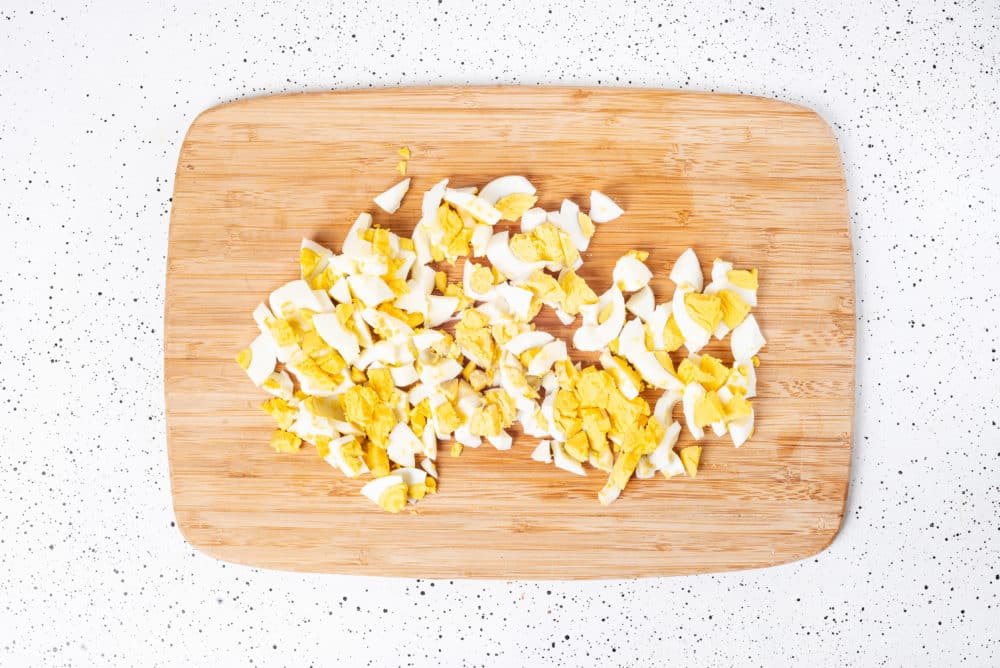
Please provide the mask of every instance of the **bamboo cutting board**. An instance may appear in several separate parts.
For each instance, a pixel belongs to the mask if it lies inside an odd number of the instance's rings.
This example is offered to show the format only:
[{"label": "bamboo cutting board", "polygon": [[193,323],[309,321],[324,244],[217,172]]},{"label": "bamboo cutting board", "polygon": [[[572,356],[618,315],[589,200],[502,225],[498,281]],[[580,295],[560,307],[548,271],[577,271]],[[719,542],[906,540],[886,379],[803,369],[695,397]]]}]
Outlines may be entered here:
[{"label": "bamboo cutting board", "polygon": [[[684,574],[768,566],[812,556],[830,544],[842,521],[849,476],[854,383],[854,307],[852,263],[844,180],[837,147],[829,128],[816,114],[799,106],[746,96],[639,90],[507,87],[398,89],[291,95],[241,101],[205,111],[191,126],[179,156],[171,219],[165,317],[165,380],[171,484],[179,528],[194,547],[226,561],[282,569],[412,577],[589,578]],[[256,407],[267,396],[252,386],[233,356],[257,334],[250,312],[273,288],[298,277],[298,244],[304,235],[338,250],[346,229],[361,210],[374,213],[375,222],[407,234],[419,216],[420,193],[445,176],[456,186],[479,185],[504,174],[524,174],[536,185],[547,210],[568,196],[586,207],[591,188],[610,194],[627,212],[622,218],[599,227],[580,272],[598,293],[609,287],[613,261],[630,248],[649,249],[657,301],[670,299],[669,266],[688,245],[696,249],[707,273],[715,256],[761,270],[759,305],[754,311],[769,342],[761,355],[756,435],[738,450],[725,438],[707,437],[698,478],[633,480],[616,504],[604,509],[595,497],[606,475],[593,469],[583,478],[529,460],[536,439],[519,436],[508,453],[485,446],[452,460],[442,446],[440,493],[397,516],[383,512],[358,493],[363,481],[346,479],[306,448],[294,455],[276,455],[267,444],[273,421]],[[400,179],[393,170],[402,144],[411,147],[412,190],[395,217],[376,209],[371,198]],[[537,325],[571,338],[546,308]],[[727,340],[708,349],[731,363]]]}]

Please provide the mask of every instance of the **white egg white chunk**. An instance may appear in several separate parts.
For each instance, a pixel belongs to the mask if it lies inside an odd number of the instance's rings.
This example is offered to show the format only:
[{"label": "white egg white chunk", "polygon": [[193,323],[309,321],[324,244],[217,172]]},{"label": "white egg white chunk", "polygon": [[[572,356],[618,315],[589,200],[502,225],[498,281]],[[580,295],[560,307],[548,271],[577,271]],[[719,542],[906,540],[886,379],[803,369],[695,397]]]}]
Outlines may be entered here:
[{"label": "white egg white chunk", "polygon": [[454,440],[464,446],[472,448],[478,448],[481,444],[482,440],[481,437],[472,434],[468,424],[463,424],[456,429],[454,433]]},{"label": "white egg white chunk", "polygon": [[534,195],[536,191],[535,187],[525,177],[517,175],[510,175],[497,178],[485,185],[479,195],[479,197],[491,205],[495,205],[500,200],[512,194],[521,194]]},{"label": "white egg white chunk", "polygon": [[749,439],[754,430],[754,419],[755,417],[753,409],[751,409],[751,414],[744,418],[730,422],[728,425],[729,432],[735,447],[739,447]]},{"label": "white egg white chunk", "polygon": [[462,365],[456,361],[450,358],[446,358],[434,364],[422,364],[420,371],[420,381],[425,384],[431,386],[436,386],[442,383],[458,376],[462,370]]},{"label": "white egg white chunk", "polygon": [[414,228],[411,238],[413,242],[416,256],[416,263],[420,265],[426,265],[433,261],[433,256],[431,250],[429,236],[423,220],[420,220]]},{"label": "white egg white chunk", "polygon": [[[313,291],[305,280],[299,279],[287,283],[272,292],[269,298],[270,309],[275,314],[281,317],[287,317],[300,309],[306,309],[316,312],[320,312],[332,310],[329,298],[321,291]],[[317,293],[323,294],[323,299],[319,298]]]},{"label": "white egg white chunk", "polygon": [[373,249],[371,243],[363,239],[363,233],[371,227],[372,221],[372,216],[368,213],[361,213],[346,235],[342,247],[342,255],[355,261],[360,258],[373,255]]},{"label": "white egg white chunk", "polygon": [[336,350],[348,365],[354,364],[360,354],[360,345],[356,334],[343,325],[335,313],[321,313],[313,316],[313,325],[317,333],[327,345]]},{"label": "white egg white chunk", "polygon": [[647,285],[634,293],[626,302],[626,308],[629,312],[642,319],[644,322],[649,320],[653,314],[655,307],[655,299],[652,289]]},{"label": "white egg white chunk", "polygon": [[446,188],[443,199],[457,208],[466,211],[478,220],[490,225],[495,225],[501,218],[502,214],[488,202],[474,194],[457,189]]},{"label": "white egg white chunk", "polygon": [[346,254],[340,254],[334,255],[330,258],[329,265],[339,274],[343,276],[358,272],[358,263],[356,259]]},{"label": "white egg white chunk", "polygon": [[691,290],[684,287],[679,287],[675,290],[672,302],[672,310],[676,324],[685,340],[685,345],[690,353],[696,353],[704,347],[709,341],[712,333],[701,328],[691,317],[687,310],[684,298]]},{"label": "white egg white chunk", "polygon": [[[732,374],[728,384],[745,390],[745,398],[749,399],[756,396],[756,372],[755,367],[751,359],[735,359],[733,367],[738,373]],[[745,375],[738,372],[740,370],[745,370]]]},{"label": "white egg white chunk", "polygon": [[463,270],[463,292],[469,297],[477,301],[490,301],[496,297],[496,286],[491,286],[489,290],[481,293],[476,291],[472,285],[472,277],[475,270],[480,267],[484,267],[487,265],[480,265],[471,261],[467,260],[464,265]]},{"label": "white egg white chunk", "polygon": [[400,484],[406,484],[402,476],[394,473],[383,477],[374,479],[366,484],[361,488],[361,493],[372,501],[377,504],[381,496],[385,491],[394,486]]},{"label": "white egg white chunk", "polygon": [[352,301],[352,297],[347,279],[346,277],[341,277],[335,281],[329,290],[329,294],[336,303],[349,303]]},{"label": "white egg white chunk", "polygon": [[399,208],[403,198],[409,189],[411,178],[406,178],[374,198],[375,204],[388,213],[393,215]]},{"label": "white egg white chunk", "polygon": [[543,440],[532,450],[531,457],[532,460],[547,464],[552,462],[552,455],[550,442],[547,440]]},{"label": "white egg white chunk", "polygon": [[308,274],[301,274],[301,279],[309,279],[321,273],[326,268],[329,263],[330,259],[333,255],[332,251],[308,238],[303,237],[300,244],[300,252],[307,249],[316,254],[319,259],[312,271]]},{"label": "white egg white chunk", "polygon": [[655,387],[662,389],[682,390],[683,386],[682,382],[661,365],[652,352],[645,347],[645,328],[640,320],[632,319],[625,324],[619,336],[619,350],[621,354],[639,373],[646,382]]},{"label": "white egg white chunk", "polygon": [[408,340],[414,333],[413,329],[406,323],[396,317],[375,309],[368,308],[361,310],[361,314],[366,323],[376,330],[383,338],[398,343]]},{"label": "white egg white chunk", "polygon": [[245,371],[255,386],[261,386],[272,374],[277,362],[276,352],[272,337],[261,333],[249,345],[251,356],[250,362]]},{"label": "white egg white chunk", "polygon": [[495,288],[500,297],[504,299],[509,308],[510,313],[524,323],[529,320],[533,295],[531,291],[513,286],[508,283],[501,283]]},{"label": "white egg white chunk", "polygon": [[347,278],[352,294],[366,306],[370,308],[374,308],[386,301],[393,299],[396,295],[380,276],[356,274]]},{"label": "white egg white chunk", "polygon": [[496,450],[509,450],[512,446],[512,437],[505,431],[501,431],[501,433],[495,436],[487,436],[486,439],[493,445]]},{"label": "white egg white chunk", "polygon": [[634,292],[647,286],[652,277],[652,273],[646,265],[637,258],[630,255],[622,255],[617,261],[613,269],[612,275],[614,283],[624,292]]},{"label": "white egg white chunk", "polygon": [[395,366],[390,368],[390,372],[394,385],[401,388],[409,386],[418,381],[419,375],[411,362],[400,366]]},{"label": "white egg white chunk", "polygon": [[489,241],[493,233],[493,227],[484,223],[476,223],[470,241],[473,257],[481,257],[485,256],[488,248]]},{"label": "white egg white chunk", "polygon": [[369,328],[367,324],[364,320],[359,310],[355,310],[352,317],[354,328],[360,343],[363,348],[373,345],[373,339]]},{"label": "white egg white chunk", "polygon": [[380,340],[365,348],[355,360],[353,366],[361,370],[366,370],[375,363],[379,363],[382,366],[394,365],[402,362],[399,355],[400,347],[387,340]]},{"label": "white egg white chunk", "polygon": [[528,350],[541,347],[554,340],[553,335],[547,332],[539,330],[530,330],[517,335],[509,340],[502,348],[515,355],[519,355]]},{"label": "white egg white chunk", "polygon": [[746,318],[732,331],[731,340],[731,347],[734,359],[746,360],[757,354],[766,343],[755,317],[749,313]]},{"label": "white egg white chunk", "polygon": [[626,399],[631,400],[638,396],[640,392],[639,388],[632,380],[615,358],[611,354],[608,350],[603,350],[599,359],[601,366],[606,370],[610,371],[618,380],[617,384],[618,388]]},{"label": "white egg white chunk", "polygon": [[424,329],[412,337],[412,342],[418,351],[425,351],[435,344],[441,341],[445,337],[444,333],[436,330],[428,329]]},{"label": "white egg white chunk", "polygon": [[436,327],[442,324],[451,318],[458,306],[460,300],[456,297],[452,297],[436,295],[428,295],[427,300],[428,308],[425,325],[427,327]]},{"label": "white egg white chunk", "polygon": [[665,349],[664,331],[667,322],[672,311],[672,304],[669,302],[657,305],[652,311],[647,318],[643,318],[652,336],[653,351],[661,351]]},{"label": "white egg white chunk", "polygon": [[[422,444],[421,453],[429,460],[435,460],[437,452],[437,439],[433,428],[425,428],[421,436]],[[436,468],[433,473],[434,477],[437,477]]]},{"label": "white egg white chunk", "polygon": [[570,325],[575,321],[576,316],[567,313],[560,308],[556,308],[554,311],[557,318],[563,325]]},{"label": "white egg white chunk", "polygon": [[655,471],[662,472],[663,476],[670,477],[684,473],[683,463],[673,448],[679,437],[681,426],[679,422],[674,421],[667,427],[658,447],[648,455],[649,463],[653,466]]},{"label": "white egg white chunk", "polygon": [[699,260],[693,249],[688,248],[677,260],[669,275],[670,280],[674,282],[678,288],[687,287],[697,292],[702,291],[704,284],[704,279]]},{"label": "white egg white chunk", "polygon": [[504,276],[515,282],[522,282],[528,279],[534,271],[543,267],[545,262],[526,262],[515,255],[509,247],[509,234],[506,230],[492,236],[487,248],[486,256],[496,269]]},{"label": "white egg white chunk", "polygon": [[752,307],[757,306],[757,291],[740,287],[730,282],[728,275],[734,268],[733,263],[717,259],[713,263],[712,273],[712,281],[704,290],[705,294],[715,294],[724,289],[733,291],[745,302]]},{"label": "white egg white chunk", "polygon": [[598,493],[598,499],[602,506],[610,506],[620,495],[622,490],[615,486],[609,476],[609,479]]},{"label": "white egg white chunk", "polygon": [[562,443],[558,441],[552,441],[551,444],[554,463],[556,467],[581,476],[587,475],[580,462],[578,462],[566,453]]},{"label": "white egg white chunk", "polygon": [[523,213],[520,220],[520,228],[522,233],[526,233],[530,232],[547,220],[547,214],[545,210],[539,207],[534,207]]},{"label": "white egg white chunk", "polygon": [[569,359],[566,343],[562,340],[554,340],[542,346],[539,352],[530,360],[527,371],[527,374],[531,376],[541,376],[550,370],[554,363],[558,361]]},{"label": "white egg white chunk", "polygon": [[555,222],[558,227],[567,233],[576,248],[581,252],[586,251],[589,246],[590,238],[584,233],[579,221],[579,206],[573,201],[568,199],[564,199]]},{"label": "white egg white chunk", "polygon": [[389,459],[401,466],[408,467],[415,467],[415,453],[422,451],[422,442],[405,422],[398,422],[389,434],[387,453]]},{"label": "white egg white chunk", "polygon": [[526,405],[518,411],[518,420],[521,425],[523,434],[534,437],[545,437],[550,435],[547,424],[541,415],[539,403],[532,401],[530,405]]},{"label": "white egg white chunk", "polygon": [[618,336],[624,324],[626,311],[623,294],[617,286],[613,286],[602,295],[598,303],[598,314],[606,308],[606,304],[611,304],[612,310],[606,321],[599,324],[582,326],[574,332],[573,341],[574,347],[582,351],[598,351],[609,345],[612,340]]},{"label": "white egg white chunk", "polygon": [[685,386],[682,399],[683,411],[687,428],[696,440],[700,440],[704,438],[704,433],[703,429],[695,424],[694,414],[695,406],[698,400],[706,394],[705,390],[702,385],[696,382],[691,382]]},{"label": "white egg white chunk", "polygon": [[[414,467],[404,467],[395,470],[391,473],[401,476],[408,487],[425,484],[428,473],[424,470]],[[414,502],[415,500],[411,495],[409,499]]]},{"label": "white egg white chunk", "polygon": [[655,476],[656,468],[650,463],[648,455],[644,455],[640,457],[633,475],[638,479],[649,479]]},{"label": "white egg white chunk", "polygon": [[[424,458],[420,463],[421,468],[430,476],[436,479],[439,477],[437,469],[435,464],[433,460],[429,458]],[[429,429],[424,431],[430,431]]]},{"label": "white egg white chunk", "polygon": [[609,197],[599,191],[592,190],[590,196],[590,211],[588,215],[594,223],[605,223],[616,219],[624,213],[624,210],[620,207]]},{"label": "white egg white chunk", "polygon": [[[261,388],[272,395],[289,401],[293,397],[294,391],[294,387],[292,379],[286,371],[282,370],[272,372],[261,385]],[[269,345],[272,343],[268,341]]]},{"label": "white egg white chunk", "polygon": [[653,410],[653,416],[665,427],[673,421],[672,413],[675,406],[682,398],[682,391],[672,390],[668,390],[662,394],[657,401]]},{"label": "white egg white chunk", "polygon": [[[349,464],[344,460],[341,450],[342,446],[355,439],[352,435],[346,435],[333,440],[329,443],[330,453],[323,459],[334,468],[338,468],[346,477],[355,478],[370,471],[363,461],[360,468],[355,472]],[[378,495],[377,494],[374,500],[377,501]]]},{"label": "white egg white chunk", "polygon": [[450,180],[446,178],[438,182],[423,194],[421,207],[422,219],[432,219],[436,218],[438,209]]}]

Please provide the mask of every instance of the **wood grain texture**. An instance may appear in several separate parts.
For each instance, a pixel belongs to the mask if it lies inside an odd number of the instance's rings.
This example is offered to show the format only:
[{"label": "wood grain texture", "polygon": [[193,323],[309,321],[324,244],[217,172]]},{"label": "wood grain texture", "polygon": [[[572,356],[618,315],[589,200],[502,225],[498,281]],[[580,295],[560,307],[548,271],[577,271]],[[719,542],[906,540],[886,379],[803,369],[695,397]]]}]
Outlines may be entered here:
[{"label": "wood grain texture", "polygon": [[[180,153],[170,230],[165,322],[165,384],[171,481],[178,524],[191,545],[223,560],[280,569],[415,577],[590,578],[683,574],[767,566],[808,557],[825,548],[840,528],[849,478],[854,387],[854,288],[844,180],[836,142],[822,118],[800,106],[745,96],[639,90],[504,87],[397,89],[291,95],[248,100],[207,110],[192,124]],[[345,479],[307,448],[294,455],[277,455],[266,445],[272,421],[256,407],[265,396],[250,384],[232,356],[257,334],[250,312],[274,287],[298,277],[297,252],[302,235],[337,248],[359,211],[372,211],[376,222],[408,234],[419,215],[420,192],[445,176],[455,185],[479,185],[510,172],[525,175],[540,189],[540,205],[552,210],[567,196],[586,206],[591,188],[607,192],[627,210],[620,220],[599,227],[580,272],[599,293],[608,287],[614,260],[632,247],[648,250],[659,302],[673,294],[667,275],[674,259],[688,246],[696,248],[707,272],[716,256],[761,269],[760,305],[754,311],[769,342],[761,355],[756,435],[743,449],[709,435],[698,478],[634,480],[616,503],[605,509],[595,499],[605,475],[593,469],[584,479],[528,459],[536,440],[519,436],[509,453],[483,446],[456,459],[440,455],[441,493],[396,516],[385,513],[358,494],[362,481]],[[400,178],[393,171],[400,145],[411,146],[412,192],[394,217],[377,210],[370,199]],[[544,308],[537,324],[568,338],[570,333]],[[708,348],[731,362],[727,341]]]}]

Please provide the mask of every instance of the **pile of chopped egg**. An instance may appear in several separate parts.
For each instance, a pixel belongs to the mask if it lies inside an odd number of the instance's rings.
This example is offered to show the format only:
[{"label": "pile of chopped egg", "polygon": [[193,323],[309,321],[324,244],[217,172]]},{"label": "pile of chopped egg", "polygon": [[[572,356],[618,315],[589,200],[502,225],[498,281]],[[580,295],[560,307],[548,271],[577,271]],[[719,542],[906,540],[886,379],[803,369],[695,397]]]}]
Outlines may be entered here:
[{"label": "pile of chopped egg", "polygon": [[[339,254],[304,238],[300,252],[301,277],[277,289],[252,313],[261,333],[236,359],[254,383],[272,395],[261,407],[278,422],[270,442],[277,452],[294,452],[309,442],[321,458],[350,478],[371,476],[360,492],[384,509],[394,513],[436,491],[438,444],[447,443],[452,457],[486,442],[498,450],[511,449],[515,424],[526,436],[540,439],[530,456],[578,475],[586,475],[585,463],[609,475],[597,498],[605,505],[613,503],[632,477],[697,475],[701,446],[673,451],[682,427],[671,415],[679,402],[687,428],[696,440],[704,439],[706,427],[740,447],[753,432],[756,355],[765,342],[750,311],[757,301],[757,270],[734,269],[730,262],[715,260],[707,287],[694,250],[684,251],[669,274],[676,287],[671,301],[656,304],[646,252],[632,250],[615,263],[612,288],[598,296],[577,272],[596,228],[625,213],[609,197],[593,190],[588,215],[567,198],[556,212],[537,207],[536,188],[523,176],[503,176],[481,188],[451,188],[446,178],[423,194],[422,215],[409,239],[372,224],[372,215],[362,212],[348,232]],[[551,308],[566,326],[580,320],[571,340],[575,350],[599,353],[599,366],[572,362],[566,343],[532,324],[541,308]],[[409,188],[409,177],[373,200],[382,210],[395,214]],[[698,352],[714,337],[720,339],[730,334],[734,364]],[[464,261],[461,283],[453,282],[434,263]],[[652,409],[640,393],[648,388],[663,391]],[[669,354],[684,346],[689,355],[675,366]],[[503,222],[518,224],[519,231],[497,229]],[[442,327],[451,321],[453,335]]]}]

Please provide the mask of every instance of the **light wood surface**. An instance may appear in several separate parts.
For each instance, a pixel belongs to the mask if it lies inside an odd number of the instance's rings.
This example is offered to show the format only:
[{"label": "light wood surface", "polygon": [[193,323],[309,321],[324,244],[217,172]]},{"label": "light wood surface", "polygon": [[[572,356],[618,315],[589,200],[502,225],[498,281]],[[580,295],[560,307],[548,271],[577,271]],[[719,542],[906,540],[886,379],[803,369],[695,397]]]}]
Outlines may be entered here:
[{"label": "light wood surface", "polygon": [[[598,578],[695,573],[767,566],[811,556],[830,544],[842,520],[849,475],[854,387],[854,288],[844,180],[836,143],[827,125],[809,109],[758,97],[661,91],[514,87],[398,89],[292,95],[248,100],[207,110],[193,122],[179,156],[170,232],[165,321],[165,383],[171,483],[179,527],[192,546],[226,561],[283,569],[413,577]],[[358,493],[363,481],[346,479],[307,448],[294,455],[277,455],[266,444],[273,421],[256,407],[267,396],[252,386],[232,357],[257,334],[250,312],[273,288],[298,276],[297,251],[303,235],[337,249],[359,211],[372,211],[376,222],[408,234],[419,215],[420,193],[446,175],[454,185],[478,185],[512,172],[525,175],[539,188],[541,205],[553,210],[567,196],[586,207],[591,188],[608,193],[627,210],[621,219],[599,227],[580,272],[598,292],[608,288],[614,260],[630,248],[648,249],[658,302],[673,294],[667,275],[675,257],[692,245],[708,271],[715,256],[760,269],[761,287],[756,315],[769,342],[761,354],[756,434],[739,450],[725,438],[707,437],[698,478],[633,480],[616,504],[604,509],[595,497],[606,476],[593,468],[585,479],[529,460],[536,439],[519,436],[508,453],[485,446],[452,460],[442,446],[440,493],[399,515],[386,514]],[[412,190],[397,215],[389,216],[373,205],[372,197],[400,179],[394,168],[399,146],[411,146]],[[570,336],[544,308],[538,326]],[[727,341],[709,348],[731,361]]]}]

